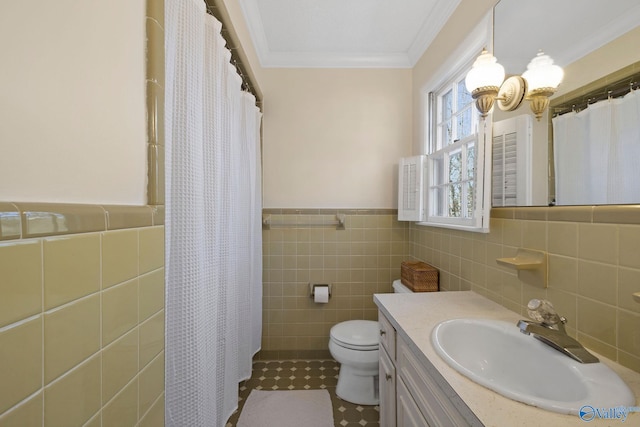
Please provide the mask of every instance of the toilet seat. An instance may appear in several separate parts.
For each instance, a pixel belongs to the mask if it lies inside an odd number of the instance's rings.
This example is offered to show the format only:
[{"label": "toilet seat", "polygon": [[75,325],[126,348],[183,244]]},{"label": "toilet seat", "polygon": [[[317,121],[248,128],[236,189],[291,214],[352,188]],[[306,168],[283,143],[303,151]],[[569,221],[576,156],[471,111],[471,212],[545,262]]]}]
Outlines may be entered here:
[{"label": "toilet seat", "polygon": [[379,341],[378,334],[379,330],[378,323],[374,321],[358,320],[351,320],[342,322],[333,326],[330,332],[330,338],[339,345],[346,348],[361,351],[367,351],[378,350],[378,345]]}]

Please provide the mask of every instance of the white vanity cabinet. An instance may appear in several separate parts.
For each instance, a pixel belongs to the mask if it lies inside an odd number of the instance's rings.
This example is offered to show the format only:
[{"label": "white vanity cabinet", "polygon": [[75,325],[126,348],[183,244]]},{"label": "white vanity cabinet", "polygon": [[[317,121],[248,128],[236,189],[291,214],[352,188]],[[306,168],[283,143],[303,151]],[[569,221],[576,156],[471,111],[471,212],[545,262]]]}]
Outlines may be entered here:
[{"label": "white vanity cabinet", "polygon": [[396,331],[381,312],[379,315],[380,339],[379,358],[379,389],[380,427],[392,427],[396,426],[396,374],[395,365],[396,343]]},{"label": "white vanity cabinet", "polygon": [[[380,348],[381,370],[380,388],[381,393],[380,409],[382,426],[391,427],[507,426],[530,427],[548,426],[583,427],[586,423],[578,416],[552,412],[521,403],[494,392],[461,375],[446,363],[437,353],[431,341],[431,334],[434,327],[446,320],[468,318],[503,320],[516,323],[521,316],[472,291],[442,292],[375,294],[374,301],[379,309],[379,322],[382,331]],[[629,385],[636,397],[636,402],[640,402],[640,374],[610,361],[604,361]],[[640,425],[640,413],[630,412],[624,425]],[[388,372],[394,380],[387,383],[383,380]],[[621,423],[602,420],[603,425],[616,425]]]},{"label": "white vanity cabinet", "polygon": [[[434,366],[427,366],[418,359],[414,352],[402,338],[398,338],[397,345],[396,371],[398,384],[403,383],[407,389],[419,411],[424,417],[423,424],[412,424],[418,426],[479,426],[483,425],[435,370]],[[408,426],[411,424],[400,424],[401,420],[398,416],[398,426]]]},{"label": "white vanity cabinet", "polygon": [[[420,411],[409,391],[402,380],[399,380],[397,390],[397,400],[396,404],[397,412],[396,414],[398,426],[410,426],[415,427],[430,426]],[[435,423],[432,427],[436,427]]]},{"label": "white vanity cabinet", "polygon": [[401,336],[396,334],[395,330],[383,313],[379,311],[379,321],[381,334],[380,369],[380,426],[386,427],[482,426],[482,424],[435,370],[434,366],[427,366],[428,362],[423,363]]}]

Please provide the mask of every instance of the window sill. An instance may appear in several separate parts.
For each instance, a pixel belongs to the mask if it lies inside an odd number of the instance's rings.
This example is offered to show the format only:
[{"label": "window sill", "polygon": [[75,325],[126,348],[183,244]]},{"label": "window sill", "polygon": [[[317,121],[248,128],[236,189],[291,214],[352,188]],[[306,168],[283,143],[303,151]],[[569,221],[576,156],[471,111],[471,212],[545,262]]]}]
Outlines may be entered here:
[{"label": "window sill", "polygon": [[484,233],[489,233],[490,231],[487,223],[487,227],[481,227],[464,225],[444,223],[436,222],[423,221],[421,222],[417,222],[414,224],[421,226],[444,228],[465,231],[469,232]]}]

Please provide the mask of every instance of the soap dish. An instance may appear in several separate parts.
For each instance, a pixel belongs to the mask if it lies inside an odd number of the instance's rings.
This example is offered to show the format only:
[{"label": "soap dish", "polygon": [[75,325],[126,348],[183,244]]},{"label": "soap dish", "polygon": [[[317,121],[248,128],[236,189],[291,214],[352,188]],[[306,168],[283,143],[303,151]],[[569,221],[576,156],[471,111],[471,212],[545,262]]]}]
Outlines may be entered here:
[{"label": "soap dish", "polygon": [[542,251],[523,248],[518,248],[515,257],[499,258],[495,260],[499,265],[513,269],[517,271],[518,278],[525,283],[539,287],[546,288],[548,283],[547,262],[547,253]]},{"label": "soap dish", "polygon": [[497,263],[503,266],[513,268],[517,270],[528,270],[540,268],[546,263],[546,256],[545,252],[522,248],[519,248],[515,257],[501,258],[496,259]]}]

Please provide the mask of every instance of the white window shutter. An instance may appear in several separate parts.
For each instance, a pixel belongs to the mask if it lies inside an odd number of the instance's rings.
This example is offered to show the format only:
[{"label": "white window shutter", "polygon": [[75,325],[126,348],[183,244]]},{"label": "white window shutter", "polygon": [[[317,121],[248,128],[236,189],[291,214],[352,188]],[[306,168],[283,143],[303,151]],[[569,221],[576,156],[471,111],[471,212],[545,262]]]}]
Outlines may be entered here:
[{"label": "white window shutter", "polygon": [[413,156],[415,157],[404,158],[400,159],[399,168],[399,183],[398,192],[399,196],[398,205],[398,220],[403,221],[423,221],[423,178],[424,156]]},{"label": "white window shutter", "polygon": [[493,123],[492,149],[493,153],[492,172],[492,207],[531,205],[532,195],[532,168],[531,164],[532,158],[532,124],[530,115],[522,115]]},{"label": "white window shutter", "polygon": [[400,159],[399,167],[398,206],[398,221],[424,221],[424,160],[425,156],[414,156]]}]

